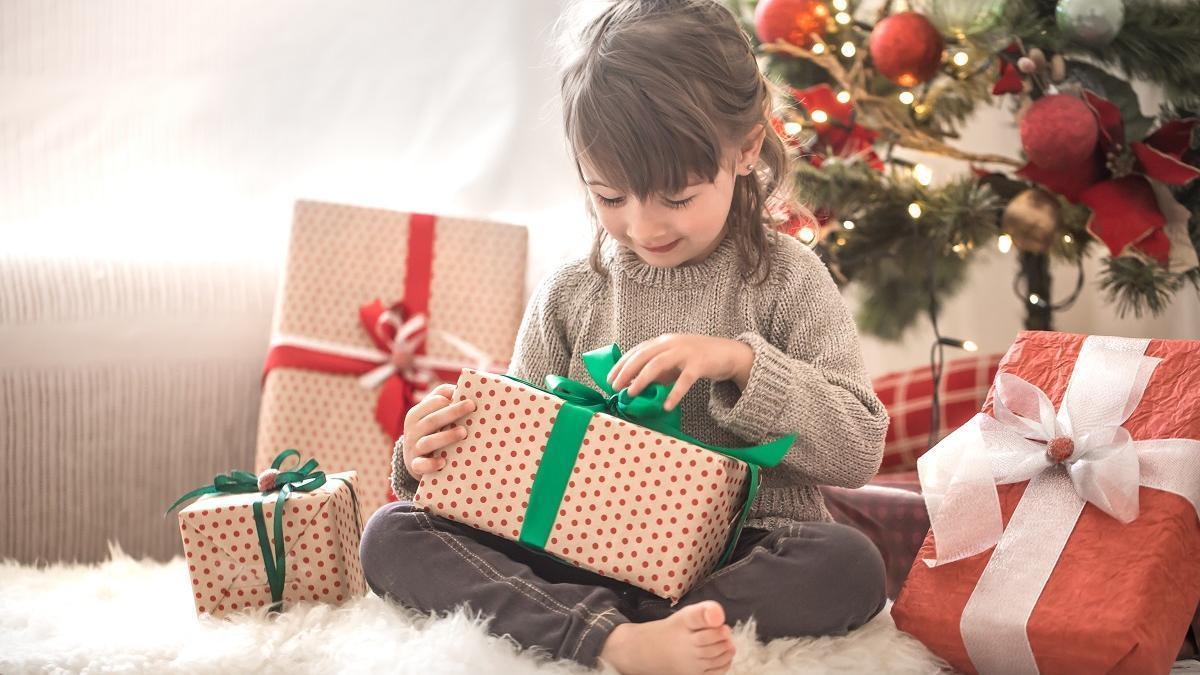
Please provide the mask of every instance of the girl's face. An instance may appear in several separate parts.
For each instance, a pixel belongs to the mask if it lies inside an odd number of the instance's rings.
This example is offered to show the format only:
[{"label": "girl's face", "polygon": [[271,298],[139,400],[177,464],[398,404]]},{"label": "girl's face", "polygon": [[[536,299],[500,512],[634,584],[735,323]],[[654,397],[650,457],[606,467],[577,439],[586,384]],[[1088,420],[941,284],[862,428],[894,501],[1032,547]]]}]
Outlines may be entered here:
[{"label": "girl's face", "polygon": [[679,193],[670,195],[662,194],[653,195],[643,203],[631,195],[623,194],[605,184],[603,178],[584,170],[584,176],[595,211],[602,227],[620,244],[631,249],[647,264],[658,267],[672,267],[700,262],[718,247],[724,235],[724,228],[732,200],[734,177],[729,168],[723,166],[712,183],[696,177]]},{"label": "girl's face", "polygon": [[760,152],[764,129],[759,125],[744,141],[741,148],[731,148],[712,183],[694,176],[689,185],[677,194],[656,194],[642,202],[605,184],[605,179],[587,167],[582,167],[583,178],[588,187],[593,206],[602,227],[620,244],[634,251],[641,260],[654,267],[673,267],[699,263],[717,248],[725,234],[725,225],[731,204],[736,175],[748,175]]}]

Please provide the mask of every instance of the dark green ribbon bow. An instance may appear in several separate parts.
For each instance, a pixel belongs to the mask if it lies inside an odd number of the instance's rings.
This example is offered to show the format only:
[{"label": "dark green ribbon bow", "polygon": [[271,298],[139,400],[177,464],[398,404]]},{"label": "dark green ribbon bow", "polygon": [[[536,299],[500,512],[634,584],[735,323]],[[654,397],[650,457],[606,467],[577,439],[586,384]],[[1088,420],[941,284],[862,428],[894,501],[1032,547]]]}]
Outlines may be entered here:
[{"label": "dark green ribbon bow", "polygon": [[578,381],[552,374],[546,376],[547,389],[509,375],[504,377],[561,398],[565,402],[557,415],[532,486],[519,541],[537,550],[543,550],[554,523],[583,439],[592,416],[601,412],[623,419],[694,445],[744,462],[748,465],[749,489],[740,515],[717,566],[724,565],[734,548],[759,487],[761,467],[776,466],[796,440],[795,434],[765,444],[742,448],[727,448],[704,443],[683,433],[680,428],[681,419],[678,405],[669,412],[662,407],[672,387],[653,382],[635,396],[625,388],[616,393],[607,381],[607,376],[621,356],[619,346],[612,344],[583,354],[582,359],[589,374],[604,394]]},{"label": "dark green ribbon bow", "polygon": [[[311,458],[301,466],[285,471],[279,471],[279,467],[291,456],[296,456],[299,463],[300,453],[294,449],[287,449],[277,455],[270,467],[278,472],[274,478],[274,486],[267,490],[260,491],[258,477],[246,471],[234,470],[228,475],[219,475],[214,478],[213,484],[200,487],[185,494],[175,501],[164,513],[164,517],[182,503],[190,499],[208,494],[236,494],[260,492],[252,505],[257,532],[272,598],[271,613],[281,610],[286,573],[286,552],[284,548],[283,520],[282,515],[286,499],[293,492],[311,492],[324,485],[327,480],[325,473],[317,470],[318,464],[316,458]],[[263,498],[275,491],[279,492],[274,511],[274,556],[272,554],[263,512]],[[355,520],[361,529],[361,523],[357,498],[352,484],[344,478],[332,477],[345,483],[350,490]]]}]

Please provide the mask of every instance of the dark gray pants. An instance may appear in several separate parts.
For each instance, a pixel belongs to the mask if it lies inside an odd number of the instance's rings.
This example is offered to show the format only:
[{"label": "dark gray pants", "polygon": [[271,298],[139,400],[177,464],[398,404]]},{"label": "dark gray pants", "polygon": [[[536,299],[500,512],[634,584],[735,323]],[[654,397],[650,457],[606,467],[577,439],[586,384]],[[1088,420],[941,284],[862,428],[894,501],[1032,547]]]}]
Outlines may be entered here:
[{"label": "dark gray pants", "polygon": [[648,621],[667,617],[678,608],[707,599],[722,604],[729,624],[755,617],[759,640],[805,635],[840,635],[860,626],[880,612],[886,602],[884,567],[879,551],[864,535],[847,526],[816,521],[773,530],[745,528],[727,565],[694,587],[676,606],[645,591],[530,551],[516,543],[431,514],[407,501],[386,504],[371,517],[363,533],[360,553],[366,581],[375,594],[425,612],[446,612],[462,604],[493,617],[489,629],[499,635],[507,634],[524,647],[541,647],[554,656],[594,666],[608,635],[619,623]]}]

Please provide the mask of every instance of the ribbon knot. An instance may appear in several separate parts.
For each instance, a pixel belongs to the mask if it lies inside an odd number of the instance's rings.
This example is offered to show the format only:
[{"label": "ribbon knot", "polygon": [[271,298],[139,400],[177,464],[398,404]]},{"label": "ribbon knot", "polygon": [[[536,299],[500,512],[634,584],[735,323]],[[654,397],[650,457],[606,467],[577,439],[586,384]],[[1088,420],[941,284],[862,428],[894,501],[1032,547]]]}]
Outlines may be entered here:
[{"label": "ribbon knot", "polygon": [[1047,454],[1052,461],[1056,463],[1063,463],[1072,456],[1074,449],[1074,443],[1071,437],[1063,435],[1051,439],[1047,446]]}]

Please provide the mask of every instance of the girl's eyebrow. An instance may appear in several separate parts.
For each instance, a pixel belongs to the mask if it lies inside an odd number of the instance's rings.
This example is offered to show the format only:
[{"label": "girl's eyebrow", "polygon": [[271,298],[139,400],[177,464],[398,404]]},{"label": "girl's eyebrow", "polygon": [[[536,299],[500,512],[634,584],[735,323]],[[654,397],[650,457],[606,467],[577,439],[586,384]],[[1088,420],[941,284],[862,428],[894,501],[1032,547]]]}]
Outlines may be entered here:
[{"label": "girl's eyebrow", "polygon": [[[585,181],[586,185],[592,186],[596,185],[612,189],[611,187],[599,181]],[[688,184],[685,188],[690,188],[702,184],[706,181],[700,180]]]}]

